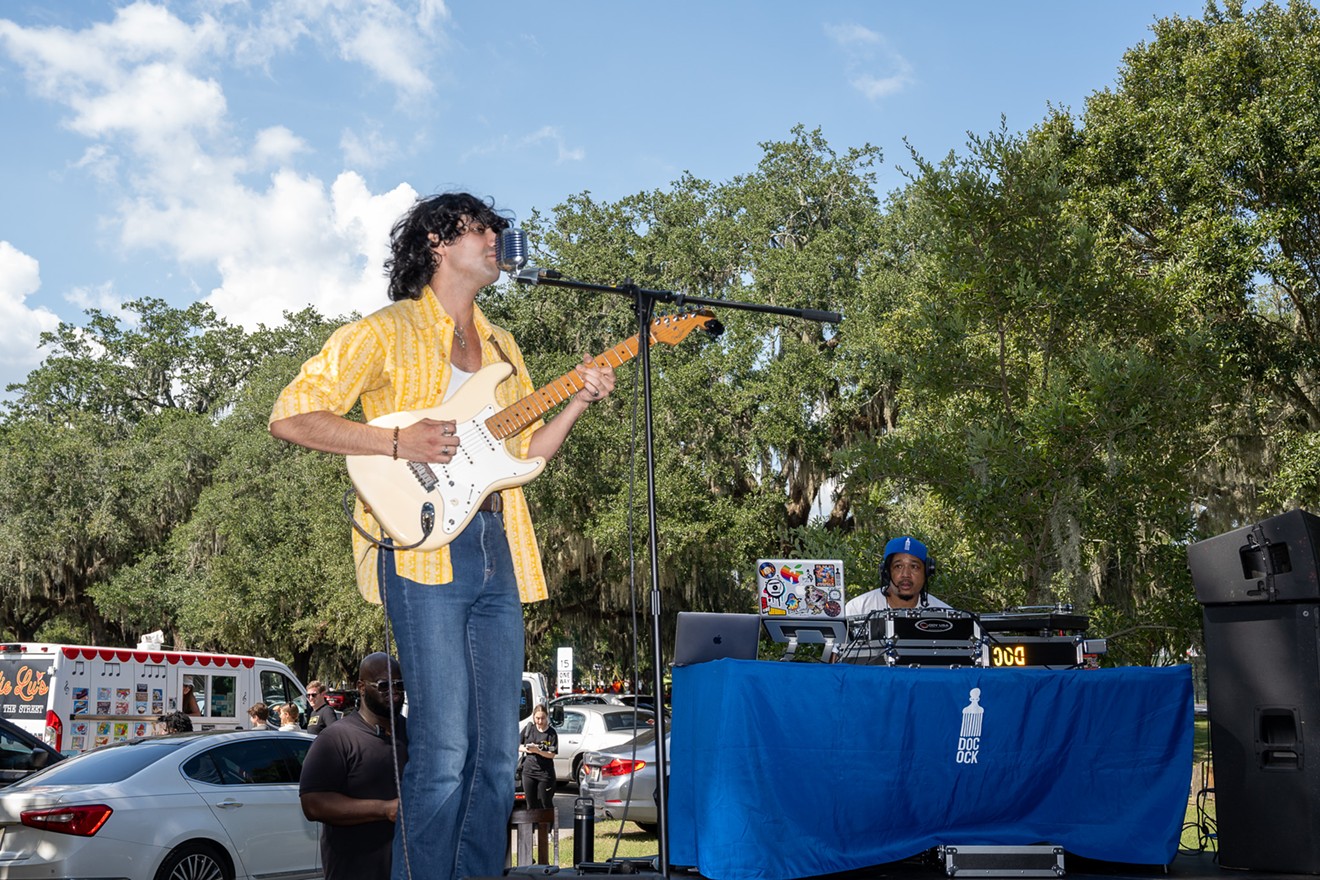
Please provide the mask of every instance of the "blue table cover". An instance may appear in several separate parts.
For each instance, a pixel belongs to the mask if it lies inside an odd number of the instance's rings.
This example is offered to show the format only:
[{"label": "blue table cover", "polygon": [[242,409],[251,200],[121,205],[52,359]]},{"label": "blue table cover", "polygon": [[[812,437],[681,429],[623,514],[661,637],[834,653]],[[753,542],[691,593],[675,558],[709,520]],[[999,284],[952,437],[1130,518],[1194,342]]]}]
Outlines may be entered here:
[{"label": "blue table cover", "polygon": [[671,864],[693,866],[711,880],[786,880],[842,871],[905,859],[937,845],[990,845],[1055,844],[1081,857],[1136,864],[1168,864],[1176,853],[1190,788],[1193,734],[1192,684],[1189,666],[1090,670],[923,669],[760,661],[722,660],[674,669],[669,819]]}]

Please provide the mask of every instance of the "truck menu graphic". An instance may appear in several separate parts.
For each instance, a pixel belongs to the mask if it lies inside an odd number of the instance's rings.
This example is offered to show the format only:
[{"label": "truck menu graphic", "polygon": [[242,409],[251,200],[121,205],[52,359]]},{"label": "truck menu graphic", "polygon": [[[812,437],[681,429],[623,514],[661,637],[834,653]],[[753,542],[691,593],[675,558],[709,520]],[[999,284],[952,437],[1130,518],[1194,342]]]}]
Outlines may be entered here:
[{"label": "truck menu graphic", "polygon": [[0,660],[0,716],[8,720],[45,719],[49,689],[49,662],[31,662],[20,660]]}]

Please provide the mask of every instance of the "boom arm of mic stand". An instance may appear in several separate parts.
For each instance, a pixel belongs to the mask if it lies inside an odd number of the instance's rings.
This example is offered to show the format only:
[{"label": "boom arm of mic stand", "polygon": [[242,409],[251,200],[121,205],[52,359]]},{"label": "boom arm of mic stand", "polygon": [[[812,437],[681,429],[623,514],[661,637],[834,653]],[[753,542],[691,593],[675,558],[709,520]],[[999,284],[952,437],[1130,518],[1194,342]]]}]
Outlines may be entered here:
[{"label": "boom arm of mic stand", "polygon": [[653,302],[665,302],[680,306],[695,305],[724,308],[783,315],[820,323],[841,323],[844,317],[840,312],[783,307],[729,300],[689,296],[678,292],[640,288],[633,285],[613,286],[582,282],[566,278],[556,270],[527,266],[511,276],[516,282],[533,285],[544,285],[597,292],[613,293],[630,298],[640,295],[648,298]]}]

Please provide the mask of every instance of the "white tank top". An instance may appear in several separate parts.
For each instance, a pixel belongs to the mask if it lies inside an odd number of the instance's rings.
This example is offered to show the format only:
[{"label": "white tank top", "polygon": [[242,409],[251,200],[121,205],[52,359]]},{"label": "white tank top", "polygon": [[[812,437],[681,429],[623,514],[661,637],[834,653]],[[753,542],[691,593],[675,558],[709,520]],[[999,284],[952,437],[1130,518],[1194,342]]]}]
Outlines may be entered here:
[{"label": "white tank top", "polygon": [[445,393],[444,402],[452,398],[459,388],[475,374],[461,369],[451,364],[451,377]]}]

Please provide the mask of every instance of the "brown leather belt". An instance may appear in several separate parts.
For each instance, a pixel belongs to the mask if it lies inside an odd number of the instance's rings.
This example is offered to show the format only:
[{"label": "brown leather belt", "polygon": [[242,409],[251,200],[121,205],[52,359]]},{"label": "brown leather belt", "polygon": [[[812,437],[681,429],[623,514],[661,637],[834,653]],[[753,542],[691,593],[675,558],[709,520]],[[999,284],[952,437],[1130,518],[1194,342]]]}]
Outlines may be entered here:
[{"label": "brown leather belt", "polygon": [[477,510],[484,512],[491,512],[498,513],[502,512],[504,506],[501,495],[497,492],[495,492],[485,498]]}]

